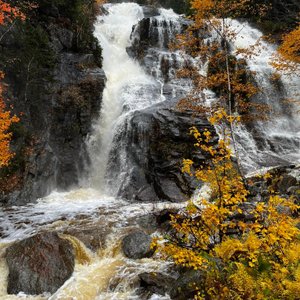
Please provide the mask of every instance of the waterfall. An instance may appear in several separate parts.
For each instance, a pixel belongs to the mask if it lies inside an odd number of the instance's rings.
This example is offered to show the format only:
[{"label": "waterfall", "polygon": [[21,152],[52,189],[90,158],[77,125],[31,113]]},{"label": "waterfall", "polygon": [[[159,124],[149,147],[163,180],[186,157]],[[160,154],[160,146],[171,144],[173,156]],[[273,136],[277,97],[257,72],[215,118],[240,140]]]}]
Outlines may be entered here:
[{"label": "waterfall", "polygon": [[150,18],[149,35],[156,38],[151,52],[145,59],[150,62],[146,67],[128,54],[128,48],[135,43],[135,38],[140,38],[136,33],[140,22],[143,18],[143,8],[133,3],[122,3],[116,5],[108,4],[104,6],[108,14],[99,17],[95,25],[95,35],[98,39],[103,49],[103,68],[107,77],[106,87],[103,94],[103,102],[99,120],[94,126],[92,134],[88,142],[92,164],[91,177],[91,186],[107,194],[116,196],[121,187],[130,178],[129,174],[132,167],[128,158],[128,141],[124,140],[131,130],[130,121],[134,111],[144,109],[157,103],[165,101],[166,97],[179,98],[186,94],[191,89],[191,82],[187,80],[177,80],[176,71],[192,60],[190,57],[168,50],[169,43],[183,30],[183,24],[186,25],[186,21],[171,10],[159,9],[159,15]]},{"label": "waterfall", "polygon": [[103,68],[107,77],[106,87],[103,94],[103,99],[100,120],[94,125],[93,134],[89,141],[89,146],[92,164],[91,178],[92,182],[92,186],[104,192],[106,191],[106,181],[105,176],[107,169],[109,154],[112,147],[112,143],[115,132],[121,126],[125,116],[137,109],[144,108],[162,100],[160,93],[154,80],[144,72],[140,65],[127,55],[126,49],[130,44],[130,37],[133,25],[143,18],[143,11],[141,7],[133,3],[123,3],[118,5],[107,4],[104,8],[108,11],[108,15],[99,16],[95,26],[95,35],[98,39],[103,49]]},{"label": "waterfall", "polygon": [[[271,110],[267,121],[256,121],[250,128],[242,124],[236,127],[236,134],[238,142],[238,149],[244,170],[247,172],[254,172],[263,167],[272,167],[280,165],[295,164],[300,163],[300,123],[299,108],[290,104],[290,106],[283,100],[290,99],[299,99],[300,82],[298,74],[291,74],[290,76],[282,75],[279,81],[274,84],[273,76],[276,71],[271,64],[276,54],[276,47],[263,40],[263,36],[260,31],[252,27],[246,22],[241,22],[234,20],[230,20],[230,24],[234,31],[238,33],[236,38],[233,42],[233,49],[250,47],[260,41],[255,55],[247,59],[247,66],[253,72],[255,81],[260,90],[255,100],[267,105]],[[242,57],[238,54],[237,58]]]},{"label": "waterfall", "polygon": [[[137,161],[147,155],[146,151],[151,147],[149,140],[149,126],[155,117],[167,127],[171,127],[173,142],[188,147],[185,138],[188,134],[188,127],[181,131],[174,124],[175,114],[179,122],[185,122],[191,115],[183,116],[176,111],[169,114],[165,112],[192,89],[192,82],[188,79],[176,78],[176,72],[183,67],[199,65],[199,72],[206,73],[207,65],[186,54],[170,49],[168,43],[188,26],[189,21],[169,10],[161,9],[154,15],[148,18],[144,18],[143,8],[135,3],[105,4],[105,14],[98,17],[95,26],[95,34],[103,49],[103,66],[107,79],[99,120],[95,122],[91,136],[87,142],[90,154],[91,166],[89,182],[81,187],[67,192],[55,192],[33,204],[0,210],[0,298],[7,299],[91,299],[141,299],[138,289],[139,275],[144,272],[168,272],[168,263],[153,259],[130,260],[124,257],[120,250],[120,241],[130,230],[140,228],[139,218],[155,216],[162,210],[178,209],[184,207],[185,203],[178,204],[162,202],[130,202],[118,198],[119,191],[135,185],[144,192],[156,196],[140,186],[144,174],[142,169],[147,169],[153,162],[147,158],[137,167]],[[299,78],[282,76],[279,88],[274,86],[271,79],[274,70],[269,63],[276,50],[275,46],[263,42],[259,55],[247,60],[248,69],[255,72],[255,80],[262,89],[256,100],[268,104],[272,107],[273,111],[268,122],[256,122],[251,126],[240,125],[235,129],[242,165],[247,173],[266,167],[299,162],[300,156],[300,119],[293,108],[287,109],[280,99],[296,97],[300,86]],[[30,297],[22,294],[14,296],[6,295],[6,280],[8,272],[4,257],[5,248],[15,241],[25,238],[39,232],[54,230],[67,236],[76,231],[87,237],[93,230],[105,240],[102,246],[86,260],[88,264],[77,262],[73,276],[52,296],[43,295]],[[262,34],[248,24],[233,20],[232,25],[239,33],[232,45],[233,51],[239,47],[254,44]],[[161,177],[157,183],[171,191],[177,175],[173,168],[170,178],[165,179],[164,170],[173,164],[178,170],[180,166],[167,158],[160,166],[155,165]],[[218,100],[212,91],[204,91],[208,104]],[[85,259],[86,252],[82,244],[71,238]],[[146,299],[167,300],[171,298],[167,295],[154,295]],[[174,149],[175,154],[182,160],[180,149]],[[197,126],[207,126],[203,120],[198,120]],[[164,129],[156,124],[155,130],[160,132]],[[208,194],[209,190],[205,187],[199,192]],[[162,106],[166,111],[158,111]],[[191,117],[190,123],[197,121]],[[165,153],[154,153],[159,156]]]}]

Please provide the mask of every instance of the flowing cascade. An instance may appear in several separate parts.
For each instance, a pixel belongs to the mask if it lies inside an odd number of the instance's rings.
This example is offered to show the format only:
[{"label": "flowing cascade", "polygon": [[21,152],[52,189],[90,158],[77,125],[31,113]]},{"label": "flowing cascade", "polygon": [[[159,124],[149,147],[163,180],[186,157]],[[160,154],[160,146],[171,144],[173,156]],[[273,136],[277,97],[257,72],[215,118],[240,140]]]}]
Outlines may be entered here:
[{"label": "flowing cascade", "polygon": [[267,121],[258,121],[250,126],[241,125],[236,128],[236,132],[241,160],[245,173],[254,172],[264,167],[272,167],[282,165],[295,164],[300,163],[300,124],[299,107],[283,100],[292,99],[296,100],[299,99],[300,82],[298,74],[293,74],[289,76],[282,75],[280,79],[274,81],[274,75],[276,71],[271,64],[276,52],[276,47],[266,42],[262,41],[262,33],[258,30],[253,28],[246,22],[242,23],[236,20],[231,20],[231,25],[238,34],[236,39],[232,45],[234,49],[241,48],[246,48],[255,44],[259,40],[261,41],[257,50],[257,54],[247,60],[247,66],[253,72],[255,81],[259,88],[259,92],[255,100],[260,103],[268,105],[271,110]]},{"label": "flowing cascade", "polygon": [[101,112],[101,117],[94,127],[94,133],[91,137],[89,143],[92,166],[91,178],[92,182],[92,186],[104,192],[106,191],[106,181],[105,177],[111,148],[113,147],[112,142],[116,131],[121,129],[122,124],[126,116],[136,109],[140,109],[151,105],[162,100],[159,90],[155,81],[149,76],[145,72],[137,62],[130,58],[125,49],[130,45],[130,37],[133,25],[143,18],[143,11],[141,7],[136,4],[130,3],[123,3],[118,5],[104,5],[109,14],[99,17],[95,26],[95,35],[99,40],[103,49],[103,68],[107,77],[107,81],[103,96],[103,100]]},{"label": "flowing cascade", "polygon": [[[182,68],[196,65],[200,66],[199,71],[204,75],[207,71],[207,65],[198,61],[187,54],[169,49],[169,45],[177,34],[181,33],[190,25],[188,21],[170,10],[160,9],[152,16],[143,18],[143,9],[138,5],[131,3],[124,3],[117,5],[106,5],[107,15],[99,17],[96,27],[95,34],[103,48],[104,69],[108,79],[104,95],[100,119],[94,128],[94,133],[89,141],[92,164],[91,180],[92,186],[114,196],[126,196],[126,190],[136,176],[135,159],[130,146],[132,140],[138,136],[141,144],[146,143],[142,148],[146,149],[148,124],[141,123],[137,128],[133,128],[132,123],[134,112],[152,106],[160,102],[171,100],[178,100],[186,95],[192,88],[190,80],[176,78],[176,72]],[[245,173],[254,172],[263,167],[269,167],[294,163],[300,159],[299,117],[291,111],[287,109],[280,99],[295,97],[299,82],[294,78],[290,79],[283,76],[278,87],[271,80],[274,70],[270,64],[275,47],[263,41],[258,55],[247,60],[248,68],[256,74],[254,79],[262,92],[259,93],[256,100],[273,108],[268,122],[254,122],[251,126],[241,125],[236,126],[235,133],[241,164]],[[233,50],[245,46],[245,43],[252,45],[262,36],[261,32],[252,28],[249,24],[232,20],[231,25],[238,33],[237,38],[232,45]],[[218,101],[211,91],[205,91],[207,102]],[[210,36],[208,42],[215,37]]]},{"label": "flowing cascade", "polygon": [[[148,90],[147,92],[157,97],[158,101],[147,108],[146,106],[131,112],[121,119],[122,123],[116,131],[111,148],[107,171],[107,183],[110,188],[111,194],[131,201],[135,199],[145,199],[140,194],[147,194],[146,199],[152,193],[152,199],[165,199],[155,188],[155,180],[150,179],[153,175],[149,167],[153,166],[151,154],[149,154],[155,145],[151,139],[152,131],[155,126],[154,118],[149,121],[147,117],[158,112],[158,116],[162,107],[172,110],[178,100],[186,95],[190,90],[192,86],[191,80],[177,78],[176,74],[177,70],[197,62],[193,58],[178,51],[171,50],[170,45],[176,37],[176,35],[182,33],[187,27],[189,23],[186,19],[176,14],[172,10],[160,9],[155,11],[153,16],[146,17],[138,22],[133,28],[131,36],[131,45],[127,49],[128,54],[139,62],[145,71],[156,83],[155,90]],[[178,193],[178,198],[183,199],[184,197]],[[156,96],[158,91],[160,95]],[[171,184],[176,185],[172,181]]]},{"label": "flowing cascade", "polygon": [[[206,74],[207,66],[186,54],[170,49],[169,44],[176,35],[187,28],[190,22],[170,10],[160,9],[150,11],[134,3],[122,3],[104,5],[105,14],[98,17],[95,27],[95,35],[99,40],[103,49],[103,66],[107,79],[99,120],[94,125],[93,132],[87,142],[92,163],[87,185],[67,192],[55,192],[33,204],[21,207],[11,207],[0,211],[1,240],[0,245],[0,299],[82,299],[89,300],[120,299],[142,299],[139,289],[139,274],[155,272],[169,275],[169,264],[150,258],[135,260],[124,257],[120,250],[120,241],[130,230],[142,227],[141,223],[152,226],[152,219],[147,217],[155,216],[165,209],[184,208],[185,203],[175,204],[134,202],[129,189],[135,184],[137,189],[142,189],[140,185],[149,165],[154,165],[146,152],[154,145],[149,145],[150,126],[160,133],[164,128],[158,126],[162,124],[171,129],[175,142],[181,147],[188,133],[188,127],[181,131],[176,126],[187,119],[175,110],[168,114],[167,110],[192,89],[191,80],[176,77],[176,72],[183,67],[199,65],[199,72]],[[269,63],[276,48],[264,41],[259,55],[247,60],[247,65],[250,70],[255,71],[255,80],[261,91],[256,100],[270,105],[273,110],[267,123],[258,121],[250,125],[236,125],[235,132],[242,165],[246,173],[267,167],[300,162],[300,119],[293,109],[288,109],[279,99],[286,98],[295,98],[300,87],[300,81],[295,77],[288,78],[283,76],[276,87],[270,78],[274,71]],[[72,240],[86,259],[86,263],[77,262],[74,274],[54,295],[27,296],[22,294],[10,297],[6,290],[8,270],[4,256],[5,250],[11,243],[28,237],[34,234],[48,231],[56,231],[61,234],[94,240],[96,249],[92,255],[76,240]],[[233,20],[232,24],[240,34],[231,46],[233,50],[244,45],[253,44],[262,34],[248,24]],[[158,188],[172,189],[176,183],[166,180],[164,170],[173,165],[176,170],[181,167],[167,158],[162,165],[155,166],[157,174],[161,175]],[[212,91],[204,91],[208,104],[218,100]],[[154,294],[146,299],[155,300],[170,300],[169,295],[158,295]],[[153,126],[154,116],[161,121],[157,127]],[[199,193],[210,193],[209,189],[205,186]],[[171,149],[183,160],[182,152]],[[171,173],[171,178],[174,182],[177,173]],[[195,125],[197,117],[189,121]],[[155,155],[163,156],[155,149]],[[205,121],[199,120],[200,126]]]},{"label": "flowing cascade", "polygon": [[[95,28],[95,35],[99,40],[103,49],[103,68],[107,77],[106,87],[104,91],[102,107],[99,120],[94,127],[93,133],[89,141],[90,154],[92,163],[91,178],[91,186],[110,195],[117,196],[124,185],[129,184],[130,174],[134,163],[129,159],[130,153],[130,141],[129,136],[132,130],[130,123],[135,111],[144,109],[169,99],[178,99],[187,93],[191,87],[190,80],[178,80],[175,72],[186,64],[195,62],[189,57],[169,50],[169,43],[180,33],[186,28],[188,22],[171,10],[161,9],[157,11],[158,15],[143,19],[143,8],[133,3],[124,3],[115,5],[107,4],[105,8],[109,14],[99,16]],[[141,38],[139,30],[144,20],[149,21],[148,36],[151,48],[143,61],[138,61],[133,48]],[[142,136],[144,130],[140,127]]]}]

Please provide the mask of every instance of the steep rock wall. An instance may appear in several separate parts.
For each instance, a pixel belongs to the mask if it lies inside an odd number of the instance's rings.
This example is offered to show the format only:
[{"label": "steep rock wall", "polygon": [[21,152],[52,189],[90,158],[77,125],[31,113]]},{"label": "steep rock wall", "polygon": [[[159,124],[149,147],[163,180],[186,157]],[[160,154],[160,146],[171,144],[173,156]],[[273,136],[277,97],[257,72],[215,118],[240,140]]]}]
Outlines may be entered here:
[{"label": "steep rock wall", "polygon": [[[5,74],[7,106],[14,106],[13,112],[20,116],[21,121],[12,128],[13,136],[12,148],[16,155],[8,168],[1,170],[0,204],[17,205],[25,204],[45,195],[55,188],[64,190],[78,184],[81,176],[89,162],[86,151],[85,140],[91,129],[93,119],[97,118],[101,105],[102,93],[105,83],[105,76],[101,68],[101,54],[99,46],[91,34],[93,29],[92,8],[85,17],[91,19],[80,37],[72,22],[76,21],[67,15],[65,11],[60,11],[61,7],[44,3],[38,9],[31,12],[25,23],[17,22],[11,30],[1,41],[1,53],[0,57],[1,67]],[[91,1],[86,0],[84,4],[89,6]]]},{"label": "steep rock wall", "polygon": [[118,181],[122,182],[116,194],[121,197],[133,201],[143,201],[148,202],[163,201],[180,202],[189,199],[193,194],[196,188],[199,187],[200,182],[181,171],[183,158],[194,160],[196,167],[205,164],[207,157],[194,146],[195,142],[194,138],[188,134],[191,127],[195,126],[201,131],[207,129],[215,136],[210,143],[215,144],[217,140],[217,136],[213,127],[210,125],[205,116],[199,117],[194,117],[192,111],[178,111],[176,108],[176,102],[167,101],[140,111],[137,111],[125,121],[123,133],[115,136],[114,144],[119,146],[119,148],[112,148],[110,161],[114,163],[109,164],[108,178],[110,178],[111,186],[115,186]]}]

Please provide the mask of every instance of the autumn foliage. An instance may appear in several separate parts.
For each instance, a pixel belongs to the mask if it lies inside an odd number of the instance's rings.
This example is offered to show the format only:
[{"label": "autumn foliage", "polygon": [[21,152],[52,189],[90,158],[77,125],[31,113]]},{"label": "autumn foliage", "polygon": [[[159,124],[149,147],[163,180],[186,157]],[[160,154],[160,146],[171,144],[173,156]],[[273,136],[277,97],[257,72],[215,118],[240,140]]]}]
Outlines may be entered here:
[{"label": "autumn foliage", "polygon": [[[299,299],[300,291],[300,231],[296,226],[300,221],[294,215],[300,207],[291,199],[284,198],[271,193],[267,201],[261,201],[249,202],[249,193],[231,159],[229,136],[219,140],[218,144],[215,148],[211,143],[212,134],[208,131],[200,132],[195,128],[191,128],[191,133],[196,140],[195,146],[211,157],[208,164],[199,168],[193,168],[193,161],[184,159],[183,171],[190,175],[195,177],[210,189],[210,197],[201,197],[190,202],[187,208],[172,217],[173,232],[162,241],[156,241],[159,249],[163,256],[170,258],[178,265],[201,272],[201,281],[189,283],[194,287],[195,299]],[[210,119],[212,123],[220,122],[221,118],[226,117],[226,113],[222,112]]]},{"label": "autumn foliage", "polygon": [[[179,76],[190,78],[194,86],[193,92],[180,102],[179,107],[207,113],[211,124],[223,129],[223,134],[216,146],[212,141],[212,133],[207,130],[200,132],[195,128],[191,128],[190,133],[195,139],[195,147],[209,159],[201,166],[197,168],[192,160],[187,159],[183,160],[183,172],[197,179],[206,189],[206,193],[195,195],[186,208],[173,215],[171,221],[172,230],[161,239],[156,240],[154,244],[163,257],[186,269],[192,269],[200,273],[200,281],[188,283],[194,290],[194,299],[299,299],[300,291],[300,253],[299,206],[293,198],[284,198],[272,190],[263,198],[253,199],[247,187],[247,181],[239,168],[239,159],[234,164],[232,156],[239,157],[236,147],[231,148],[235,143],[235,125],[244,120],[259,117],[254,110],[267,112],[268,107],[263,108],[254,102],[253,96],[259,92],[257,85],[251,79],[256,75],[246,70],[246,60],[254,55],[260,42],[246,49],[233,49],[232,45],[237,36],[238,32],[231,27],[231,19],[243,15],[263,14],[267,8],[253,5],[255,1],[247,0],[238,1],[232,0],[195,0],[191,2],[194,11],[193,22],[187,31],[178,37],[178,48],[198,59],[200,66],[189,66],[179,72]],[[299,64],[299,55],[300,27],[283,37],[283,44],[278,51],[283,59]],[[207,106],[205,100],[207,89],[215,92],[217,101]],[[198,72],[202,65],[207,66],[207,72]],[[266,174],[261,180],[265,180],[270,176]],[[238,55],[244,59],[236,59]]]},{"label": "autumn foliage", "polygon": [[[5,105],[1,96],[2,94],[2,88],[0,83],[0,167],[6,166],[13,155],[10,150],[9,144],[11,139],[12,134],[9,131],[11,125],[19,120],[16,116],[11,116],[11,112],[6,110]],[[0,79],[2,79],[4,75],[0,75]]]},{"label": "autumn foliage", "polygon": [[274,57],[273,65],[278,71],[287,74],[291,74],[296,72],[300,75],[300,66],[299,68],[300,60],[300,25],[290,32],[283,35],[282,42],[278,49],[278,56]]},{"label": "autumn foliage", "polygon": [[4,2],[1,0],[0,1],[0,25],[5,23],[9,23],[11,22],[17,17],[24,19],[25,17],[24,15],[18,8],[10,6],[9,4]]},{"label": "autumn foliage", "polygon": [[282,44],[279,48],[279,53],[286,59],[291,60],[297,63],[300,63],[300,24],[298,27],[289,33],[284,36]]},{"label": "autumn foliage", "polygon": [[[10,111],[6,110],[5,104],[2,97],[3,88],[3,84],[1,82],[3,80],[4,74],[0,72],[0,168],[4,166],[8,165],[9,162],[13,155],[13,154],[10,150],[10,141],[13,134],[9,132],[10,126],[14,123],[20,120],[15,116],[11,116]],[[4,25],[4,24],[12,22],[13,19],[17,17],[24,19],[24,15],[16,8],[12,7],[8,4],[0,0],[0,25]]]}]

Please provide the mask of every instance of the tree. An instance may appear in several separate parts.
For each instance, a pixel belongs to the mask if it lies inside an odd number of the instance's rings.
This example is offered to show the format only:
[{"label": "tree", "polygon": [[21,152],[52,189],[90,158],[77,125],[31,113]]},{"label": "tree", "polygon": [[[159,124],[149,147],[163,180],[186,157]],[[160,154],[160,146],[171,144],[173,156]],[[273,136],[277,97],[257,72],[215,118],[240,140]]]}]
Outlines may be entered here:
[{"label": "tree", "polygon": [[[11,113],[5,109],[5,105],[2,98],[2,87],[0,83],[0,154],[1,152],[0,159],[0,167],[6,166],[13,155],[10,150],[9,144],[12,136],[12,134],[8,132],[12,123],[18,122],[18,118],[15,116],[11,116]],[[3,74],[0,74],[0,78],[2,81],[3,77]]]},{"label": "tree", "polygon": [[[210,198],[199,199],[195,202],[190,202],[187,208],[172,216],[171,224],[174,231],[162,241],[156,241],[156,245],[164,257],[171,258],[176,264],[187,268],[201,271],[201,281],[194,283],[195,299],[299,299],[300,289],[300,231],[296,226],[300,221],[298,217],[294,217],[295,212],[300,208],[293,199],[286,199],[272,193],[267,202],[256,202],[246,205],[249,200],[249,193],[231,160],[230,142],[228,136],[219,140],[217,147],[210,145],[211,134],[208,130],[201,133],[195,128],[191,128],[191,133],[195,138],[197,147],[211,156],[208,164],[192,171],[193,162],[189,160],[184,161],[183,170],[209,186],[210,190]],[[213,123],[225,116],[217,115],[210,118]]]},{"label": "tree", "polygon": [[281,44],[278,48],[278,56],[276,56],[273,62],[273,66],[280,72],[287,74],[293,74],[296,72],[300,74],[300,66],[299,68],[300,60],[300,25],[293,30],[283,35]]},{"label": "tree", "polygon": [[296,63],[300,63],[300,24],[298,27],[289,33],[285,35],[284,35],[282,44],[279,48],[279,52],[282,56],[284,58],[288,60],[290,60]]},{"label": "tree", "polygon": [[[3,89],[3,85],[1,82],[3,80],[4,74],[0,72],[0,168],[4,166],[8,165],[10,159],[12,158],[13,154],[10,150],[10,142],[12,135],[9,131],[11,125],[19,120],[16,116],[11,116],[10,111],[6,110],[5,104],[2,97]],[[24,20],[24,15],[16,8],[12,7],[8,4],[0,0],[0,25],[5,25],[3,24],[11,23],[15,17],[19,17]],[[0,41],[7,32],[7,31],[0,37]]]},{"label": "tree", "polygon": [[[232,18],[254,14],[259,15],[263,15],[267,8],[265,5],[257,6],[253,0],[245,0],[241,1],[231,0],[195,0],[190,3],[194,13],[192,17],[193,23],[185,33],[179,36],[178,48],[198,58],[199,64],[193,67],[189,67],[180,71],[179,76],[191,78],[194,86],[193,92],[179,102],[179,108],[188,108],[198,112],[214,113],[218,111],[225,110],[231,122],[224,118],[223,127],[230,127],[232,144],[235,150],[234,153],[237,158],[238,168],[241,175],[243,174],[240,161],[235,135],[235,131],[236,121],[241,120],[243,122],[266,118],[267,114],[261,114],[268,111],[268,107],[253,100],[259,89],[254,79],[254,72],[251,72],[247,67],[246,59],[256,55],[256,51],[260,44],[260,39],[253,45],[245,49],[233,49],[232,44],[236,39],[242,28],[236,28],[232,26]],[[218,99],[207,108],[205,96],[207,90],[212,90],[216,95]],[[199,72],[199,65],[203,68],[207,64],[207,73]]]},{"label": "tree", "polygon": [[17,7],[13,7],[7,3],[0,0],[0,25],[3,25],[4,23],[8,23],[12,22],[15,17],[19,17],[23,19],[24,19],[24,16]]},{"label": "tree", "polygon": [[[194,10],[193,22],[188,31],[180,36],[179,48],[200,59],[200,64],[209,66],[206,73],[199,73],[199,66],[194,66],[179,71],[180,76],[191,78],[195,87],[191,94],[180,102],[180,107],[193,109],[197,112],[209,113],[211,125],[223,125],[223,138],[219,139],[218,145],[213,145],[210,131],[199,132],[196,128],[191,128],[191,134],[195,137],[196,145],[201,152],[207,153],[210,158],[205,165],[195,169],[193,160],[184,160],[183,171],[207,185],[210,190],[210,197],[201,198],[190,202],[187,208],[172,216],[171,224],[173,229],[163,240],[154,242],[160,253],[182,267],[200,271],[202,280],[194,284],[195,299],[299,299],[300,289],[300,232],[297,226],[299,222],[298,212],[299,208],[294,199],[286,199],[272,192],[264,201],[253,201],[247,188],[241,170],[238,170],[232,160],[231,143],[235,144],[234,127],[238,122],[256,118],[255,109],[260,106],[251,100],[259,90],[251,79],[252,74],[245,69],[245,61],[235,58],[238,53],[246,58],[255,54],[256,47],[260,42],[250,48],[233,50],[231,44],[239,33],[230,26],[231,18],[243,15],[262,14],[266,8],[257,7],[253,1],[218,0],[194,0],[191,5]],[[206,89],[213,90],[220,99],[207,109],[204,104]],[[234,154],[239,155],[235,145]],[[287,41],[289,50],[292,41]]]}]

